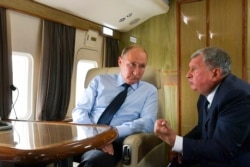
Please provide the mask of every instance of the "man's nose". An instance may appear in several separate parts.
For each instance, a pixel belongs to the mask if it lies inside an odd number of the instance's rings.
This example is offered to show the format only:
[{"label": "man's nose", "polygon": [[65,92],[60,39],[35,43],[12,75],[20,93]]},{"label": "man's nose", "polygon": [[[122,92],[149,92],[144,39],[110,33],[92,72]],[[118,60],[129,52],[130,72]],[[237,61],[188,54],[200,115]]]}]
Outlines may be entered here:
[{"label": "man's nose", "polygon": [[140,68],[139,67],[135,67],[133,71],[133,73],[136,77],[140,72]]},{"label": "man's nose", "polygon": [[186,74],[186,78],[190,78],[191,76],[190,69]]}]

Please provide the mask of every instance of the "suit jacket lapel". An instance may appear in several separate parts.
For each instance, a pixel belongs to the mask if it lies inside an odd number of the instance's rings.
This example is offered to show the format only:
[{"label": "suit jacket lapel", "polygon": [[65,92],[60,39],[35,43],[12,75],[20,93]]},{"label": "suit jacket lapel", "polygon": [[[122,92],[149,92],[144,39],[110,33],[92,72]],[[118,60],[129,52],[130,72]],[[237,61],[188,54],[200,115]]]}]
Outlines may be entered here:
[{"label": "suit jacket lapel", "polygon": [[204,123],[203,123],[207,134],[206,135],[207,138],[209,138],[209,133],[214,133],[210,131],[212,130],[210,129],[212,125],[211,125],[214,120],[214,119],[218,119],[216,117],[217,114],[215,114],[216,106],[218,106],[218,102],[219,104],[221,100],[220,100],[221,98],[224,94],[222,90],[220,89],[221,85],[220,86],[217,90],[214,96],[212,103],[210,105],[209,109],[207,111],[207,115],[205,119],[204,118]]}]

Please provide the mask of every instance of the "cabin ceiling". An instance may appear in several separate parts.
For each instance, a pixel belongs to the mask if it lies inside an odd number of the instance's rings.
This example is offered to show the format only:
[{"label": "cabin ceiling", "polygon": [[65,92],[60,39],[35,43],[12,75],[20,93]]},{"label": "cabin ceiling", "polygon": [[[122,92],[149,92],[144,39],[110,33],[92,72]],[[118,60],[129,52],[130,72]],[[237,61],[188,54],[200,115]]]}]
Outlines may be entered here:
[{"label": "cabin ceiling", "polygon": [[79,17],[96,23],[121,32],[126,32],[154,16],[166,13],[169,9],[168,0],[32,0],[42,4]]}]

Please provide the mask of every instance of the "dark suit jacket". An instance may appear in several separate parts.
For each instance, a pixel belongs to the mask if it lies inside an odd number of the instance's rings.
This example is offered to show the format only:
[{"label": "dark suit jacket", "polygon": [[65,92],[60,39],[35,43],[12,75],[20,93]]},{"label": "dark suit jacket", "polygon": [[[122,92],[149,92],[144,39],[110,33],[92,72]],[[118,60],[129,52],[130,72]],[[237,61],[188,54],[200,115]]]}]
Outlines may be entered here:
[{"label": "dark suit jacket", "polygon": [[202,167],[204,166],[209,167],[243,167],[250,166],[250,85],[241,80],[235,76],[230,74],[222,81],[216,92],[207,116],[205,116],[204,108],[206,97],[200,96],[197,104],[198,110],[198,125],[185,136],[183,140],[183,160],[191,160],[200,161]]}]

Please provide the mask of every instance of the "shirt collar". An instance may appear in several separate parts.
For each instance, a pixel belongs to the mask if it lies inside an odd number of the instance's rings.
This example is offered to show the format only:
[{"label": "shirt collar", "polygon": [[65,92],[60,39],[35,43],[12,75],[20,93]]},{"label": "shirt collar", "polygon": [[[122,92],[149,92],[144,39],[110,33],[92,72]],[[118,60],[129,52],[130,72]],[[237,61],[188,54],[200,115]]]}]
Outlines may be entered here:
[{"label": "shirt collar", "polygon": [[117,80],[117,87],[118,87],[124,84],[124,81],[121,75],[122,74],[119,74]]},{"label": "shirt collar", "polygon": [[[117,80],[117,87],[122,86],[125,82],[122,77],[121,74],[119,74]],[[135,89],[139,87],[139,84],[140,80],[139,82],[132,84],[130,87],[135,90]]]},{"label": "shirt collar", "polygon": [[220,84],[219,83],[207,97],[207,99],[210,105],[211,103],[212,105],[212,102],[214,98],[216,92]]}]

